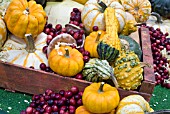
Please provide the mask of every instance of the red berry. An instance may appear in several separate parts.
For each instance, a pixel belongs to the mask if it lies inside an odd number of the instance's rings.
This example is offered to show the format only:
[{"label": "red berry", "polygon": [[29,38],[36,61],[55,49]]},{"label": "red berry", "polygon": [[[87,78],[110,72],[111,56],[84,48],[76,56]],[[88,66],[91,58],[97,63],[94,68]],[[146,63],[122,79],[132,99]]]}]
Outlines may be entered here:
[{"label": "red berry", "polygon": [[93,31],[98,31],[98,26],[93,26]]},{"label": "red berry", "polygon": [[60,30],[62,29],[62,25],[61,24],[57,24],[55,27],[55,29],[59,31]]}]

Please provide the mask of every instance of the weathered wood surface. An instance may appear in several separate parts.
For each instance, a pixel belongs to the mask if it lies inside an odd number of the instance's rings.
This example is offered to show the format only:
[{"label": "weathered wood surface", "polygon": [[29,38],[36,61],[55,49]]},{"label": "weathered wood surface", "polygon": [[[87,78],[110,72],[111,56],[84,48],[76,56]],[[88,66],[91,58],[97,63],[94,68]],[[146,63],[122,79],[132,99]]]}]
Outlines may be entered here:
[{"label": "weathered wood surface", "polygon": [[[51,89],[57,92],[58,91],[62,89],[66,90],[70,88],[74,85],[78,86],[80,90],[85,90],[83,89],[91,83],[92,82],[89,82],[72,78],[59,76],[60,75],[44,72],[45,71],[36,70],[28,68],[24,68],[20,66],[7,63],[3,62],[0,61],[0,87],[5,88],[11,90],[27,93],[32,94],[38,94],[42,93],[47,89]],[[149,101],[155,85],[154,84],[155,80],[153,70],[152,68],[144,68],[144,80],[141,86],[138,90],[140,91],[128,91],[118,88],[119,91],[121,99],[126,96],[128,95],[135,94],[139,94],[143,96],[147,101]],[[148,36],[147,29],[143,28],[141,30],[140,38],[142,39],[141,41],[143,53],[143,58],[144,62],[148,62],[150,64],[153,62],[151,50],[149,45],[150,45],[148,40],[149,40]]]}]

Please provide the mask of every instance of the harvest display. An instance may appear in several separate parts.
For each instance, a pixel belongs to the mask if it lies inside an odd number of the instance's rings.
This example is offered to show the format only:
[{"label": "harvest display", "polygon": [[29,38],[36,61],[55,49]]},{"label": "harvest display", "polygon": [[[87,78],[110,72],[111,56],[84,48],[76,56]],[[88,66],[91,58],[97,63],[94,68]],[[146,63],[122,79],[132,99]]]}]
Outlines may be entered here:
[{"label": "harvest display", "polygon": [[[0,6],[0,60],[4,62],[21,66],[28,69],[57,74],[63,77],[81,80],[85,80],[92,83],[80,92],[78,87],[73,87],[69,90],[62,90],[57,93],[49,89],[43,94],[33,96],[31,104],[26,110],[21,112],[21,114],[52,114],[79,114],[83,112],[83,114],[124,114],[151,112],[153,111],[143,97],[139,95],[130,95],[122,99],[121,99],[117,88],[120,88],[125,91],[138,91],[144,80],[144,67],[153,68],[156,81],[155,84],[160,84],[166,88],[170,88],[170,38],[168,38],[170,34],[170,23],[168,19],[162,20],[157,7],[156,2],[151,2],[148,0],[139,1],[141,0],[82,0],[84,1],[76,0],[66,0],[59,2],[55,10],[51,6],[51,9],[47,6],[43,8],[41,4],[33,0],[29,1],[25,0],[12,0],[7,2],[4,6]],[[141,29],[141,27],[146,27],[149,31],[153,61],[153,66],[144,62],[142,56],[143,54],[141,44],[131,37],[130,35]],[[55,12],[56,14],[56,20],[50,16]],[[168,12],[164,18],[169,16]],[[66,8],[65,11],[60,8]],[[151,10],[158,12],[151,12]]]}]

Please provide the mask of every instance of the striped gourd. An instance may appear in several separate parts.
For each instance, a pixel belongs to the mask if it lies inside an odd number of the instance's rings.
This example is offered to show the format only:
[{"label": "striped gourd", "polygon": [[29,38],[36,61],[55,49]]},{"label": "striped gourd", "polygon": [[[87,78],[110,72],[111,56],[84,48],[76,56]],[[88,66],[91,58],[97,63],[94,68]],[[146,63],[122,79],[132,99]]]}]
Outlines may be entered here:
[{"label": "striped gourd", "polygon": [[81,16],[83,24],[84,24],[85,28],[88,32],[92,32],[93,25],[94,26],[98,26],[99,28],[99,30],[103,30],[107,29],[105,27],[104,14],[104,10],[105,12],[106,7],[111,7],[115,9],[116,15],[117,18],[119,23],[118,24],[118,28],[119,28],[118,32],[121,32],[124,27],[125,23],[125,14],[126,16],[124,9],[124,8],[120,3],[115,1],[116,0],[102,0],[102,4],[101,5],[101,0],[89,0],[85,5],[82,11]]},{"label": "striped gourd", "polygon": [[118,55],[120,50],[121,50],[121,45],[119,37],[118,39],[118,35],[117,31],[118,31],[116,24],[117,26],[117,19],[115,15],[115,9],[113,8],[108,7],[107,9],[106,7],[105,13],[104,11],[106,26],[106,33],[103,37],[101,42],[98,44],[97,49],[98,54],[100,59],[103,59],[108,61],[109,62],[114,61],[114,60],[117,56]]},{"label": "striped gourd", "polygon": [[[42,33],[36,37],[35,42],[30,34],[27,34],[26,37],[26,43],[22,45],[18,45],[17,44],[17,42],[15,43],[13,43],[13,45],[17,45],[18,46],[10,47],[11,45],[6,45],[5,50],[0,52],[0,60],[14,64],[16,64],[25,67],[34,67],[36,69],[40,69],[40,64],[42,63],[46,63],[44,64],[48,65],[48,61],[46,55],[42,52],[43,47],[47,45],[46,42],[47,35],[45,33]],[[21,47],[16,47],[19,46]],[[9,46],[9,48],[7,47]],[[8,49],[10,50],[7,50]]]},{"label": "striped gourd", "polygon": [[106,80],[110,78],[111,74],[111,67],[107,61],[105,60],[101,60],[97,58],[93,58],[89,60],[90,61],[86,63],[82,72],[83,76],[85,79],[86,80],[92,82],[101,82],[102,80]]}]

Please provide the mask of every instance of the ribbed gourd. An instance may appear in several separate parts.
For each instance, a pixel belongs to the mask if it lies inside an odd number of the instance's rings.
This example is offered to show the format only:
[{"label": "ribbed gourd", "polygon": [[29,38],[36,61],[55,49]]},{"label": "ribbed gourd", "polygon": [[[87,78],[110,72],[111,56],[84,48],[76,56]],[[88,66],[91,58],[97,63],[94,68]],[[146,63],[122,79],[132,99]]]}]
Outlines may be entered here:
[{"label": "ribbed gourd", "polygon": [[111,67],[107,61],[108,60],[101,60],[97,58],[92,58],[94,59],[90,59],[88,63],[85,64],[84,68],[82,73],[84,78],[85,78],[85,80],[92,82],[101,82],[102,80],[106,80],[110,78],[111,72]]},{"label": "ribbed gourd", "polygon": [[119,87],[120,87],[126,90],[132,90],[137,89],[140,84],[141,86],[141,82],[143,79],[143,68],[141,67],[141,63],[137,55],[132,51],[128,51],[130,50],[126,51],[122,51],[118,56],[114,63],[114,72],[115,78],[116,78],[119,85]]},{"label": "ribbed gourd", "polygon": [[109,62],[114,61],[114,59],[118,56],[119,52],[121,49],[121,43],[119,38],[118,37],[118,21],[115,15],[115,9],[110,7],[106,8],[106,9],[104,13],[106,25],[106,33],[103,37],[101,42],[98,44],[97,49],[98,55],[99,53],[99,58],[102,59],[107,60]]}]

